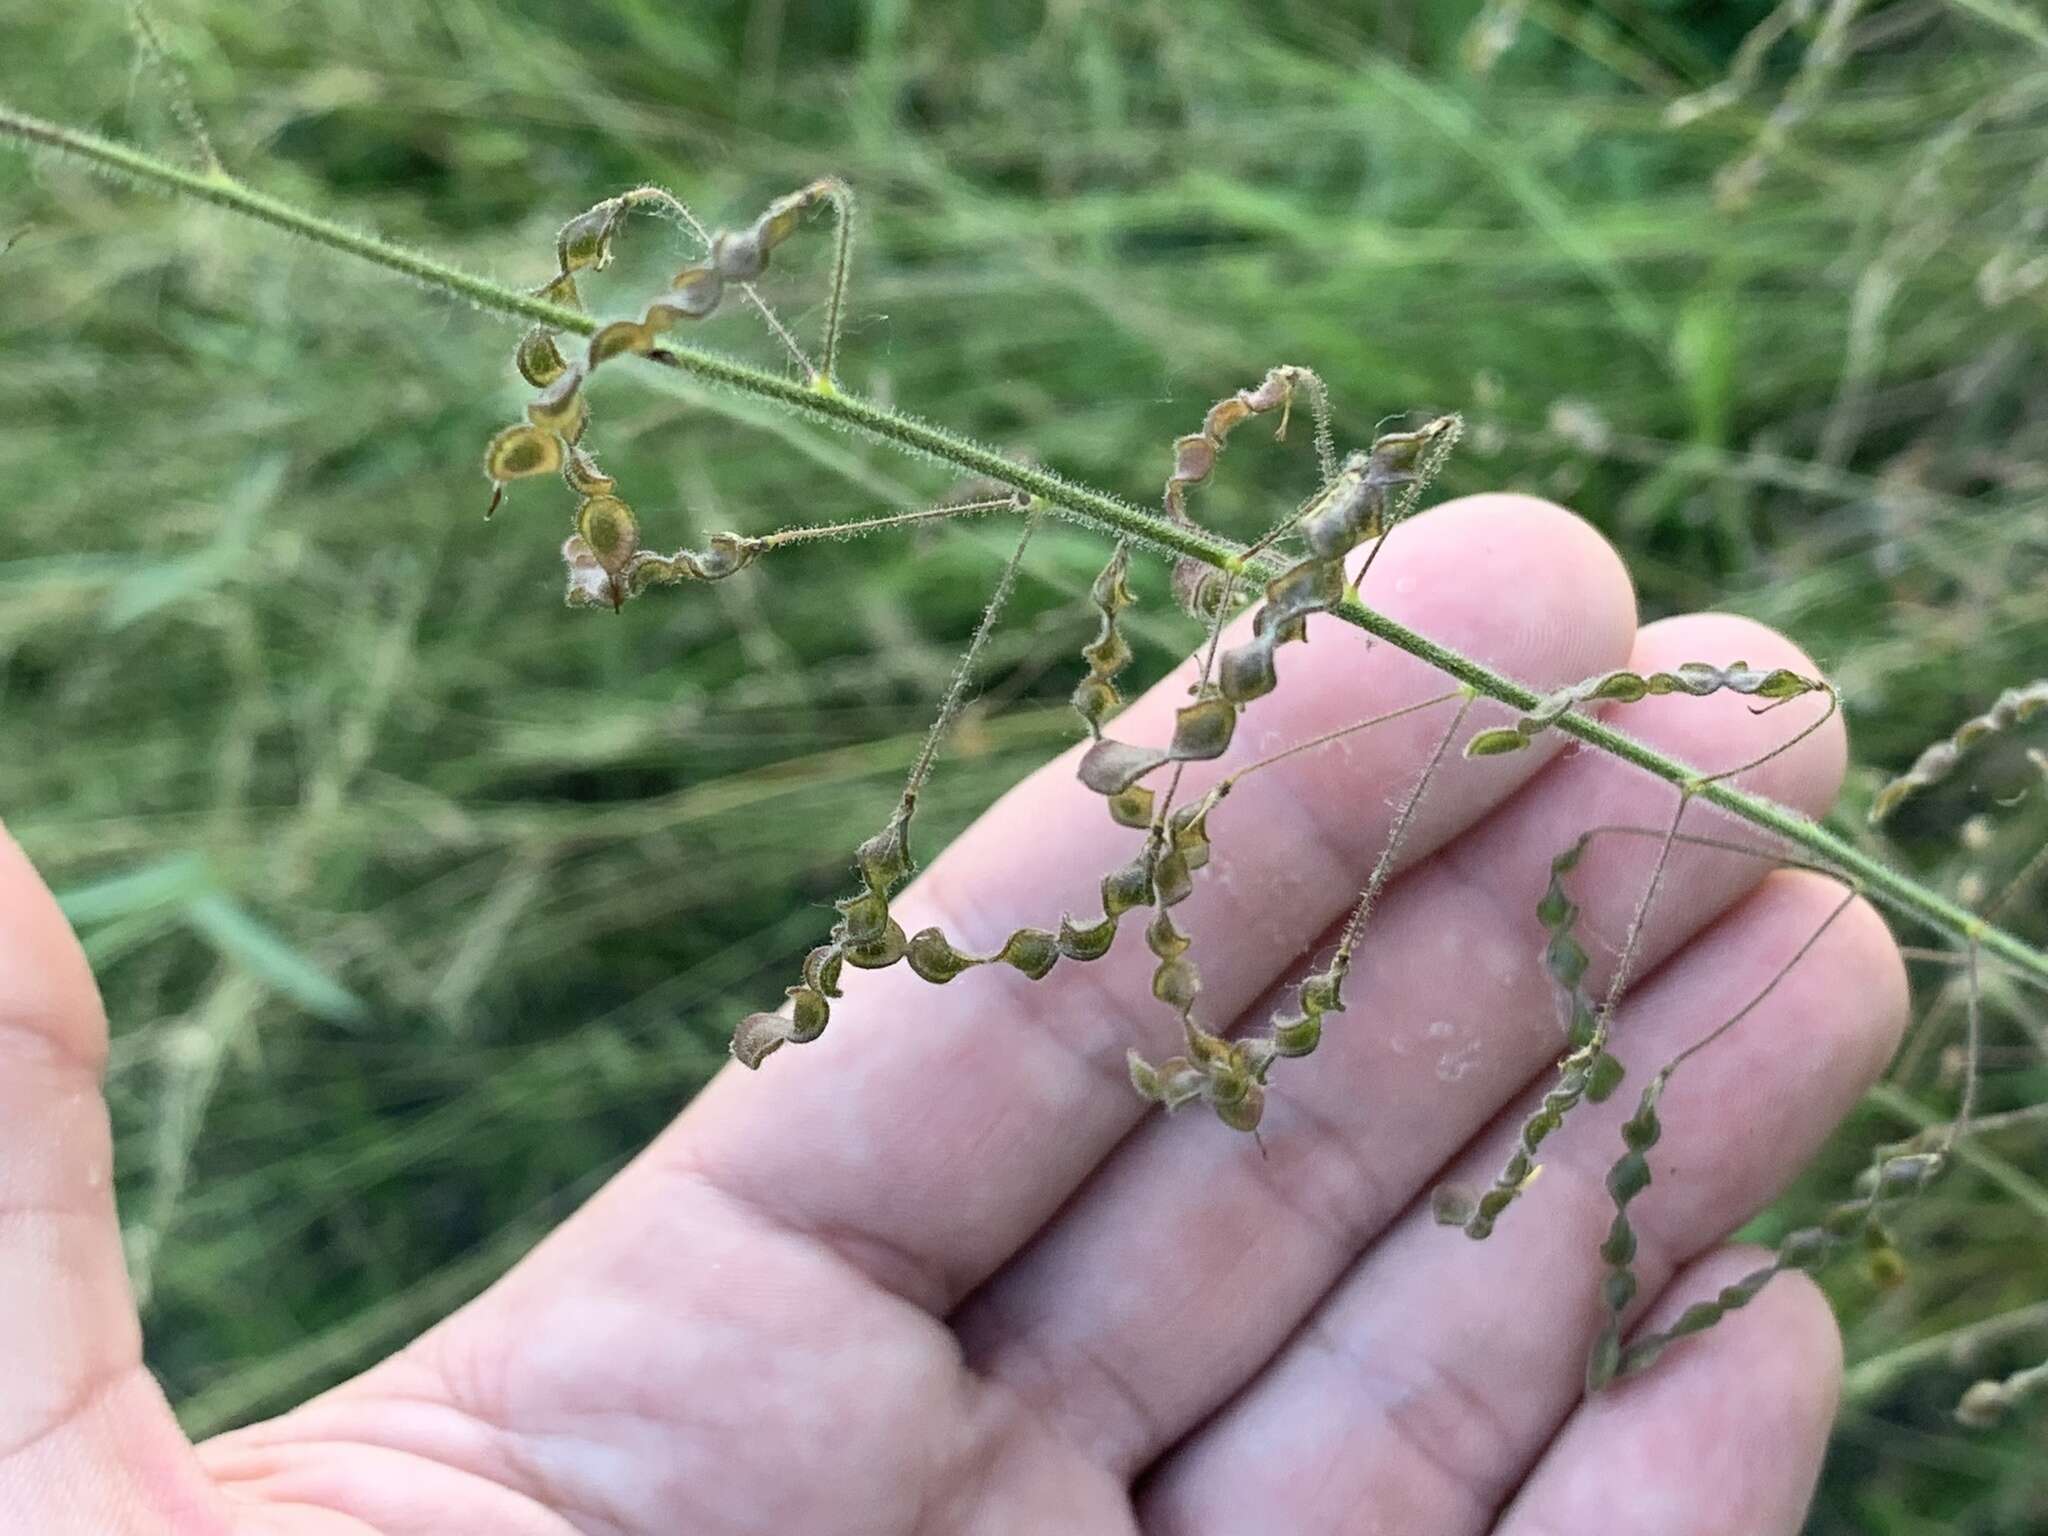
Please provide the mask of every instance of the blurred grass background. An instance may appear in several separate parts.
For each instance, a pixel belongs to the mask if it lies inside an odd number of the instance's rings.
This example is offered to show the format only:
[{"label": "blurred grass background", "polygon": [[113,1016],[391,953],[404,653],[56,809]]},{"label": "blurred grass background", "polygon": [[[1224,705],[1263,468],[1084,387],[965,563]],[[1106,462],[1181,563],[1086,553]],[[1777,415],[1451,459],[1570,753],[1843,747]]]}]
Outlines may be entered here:
[{"label": "blurred grass background", "polygon": [[[702,4],[159,0],[165,37],[230,170],[271,191],[520,284],[548,275],[555,225],[611,190],[654,179],[727,221],[823,171],[852,179],[865,203],[843,372],[848,385],[1141,498],[1208,402],[1284,359],[1328,376],[1347,443],[1394,411],[1461,409],[1472,427],[1445,490],[1520,486],[1579,506],[1628,552],[1649,615],[1713,604],[1786,627],[1845,688],[1858,757],[1842,825],[1923,742],[2047,666],[2048,21],[2030,0],[1837,0],[1788,8],[1784,37],[1743,50],[1769,6],[1645,0],[1513,4],[739,0]],[[749,579],[643,602],[617,622],[560,608],[560,495],[523,485],[486,527],[480,445],[519,408],[506,324],[274,234],[7,152],[1,163],[0,350],[0,467],[15,499],[0,535],[0,811],[67,901],[108,994],[124,1212],[155,1365],[195,1433],[271,1411],[362,1366],[486,1284],[661,1125],[720,1061],[731,1020],[776,995],[845,883],[853,829],[878,825],[1009,536],[999,523],[792,553]],[[1935,1198],[1897,1221],[1912,1270],[1889,1290],[1847,1265],[1832,1281],[1850,1342],[1852,1388],[1813,1531],[2016,1532],[2048,1528],[2043,1415],[1966,1436],[1947,1417],[1967,1381],[2048,1350],[2038,1310],[1959,1366],[1943,1332],[2048,1298],[2048,1141],[2039,1128],[1986,1139]],[[951,488],[926,465],[665,378],[601,384],[597,441],[660,543],[925,502]],[[929,847],[1075,732],[1065,706],[1100,542],[1057,528],[1035,546],[983,700],[933,787]],[[31,7],[7,4],[0,97],[185,156],[162,73],[140,61],[121,6]],[[1756,1230],[1767,1238],[1843,1187],[1874,1146],[1954,1107],[1958,1008],[1928,970],[1935,1017],[1821,1167]],[[2048,831],[2031,805],[1998,812],[1961,791],[1916,806],[1896,851],[1951,888],[1993,887]],[[1994,983],[1987,1109],[2048,1098],[2041,1009]],[[1245,445],[1204,506],[1242,532],[1306,486],[1306,453]],[[677,250],[655,223],[634,225],[596,302],[630,309]],[[785,247],[769,290],[801,330],[821,314],[824,240]],[[1154,669],[1190,638],[1155,602],[1136,627]],[[737,306],[704,339],[773,359]],[[2041,902],[2022,893],[2004,915],[2039,935]]]}]

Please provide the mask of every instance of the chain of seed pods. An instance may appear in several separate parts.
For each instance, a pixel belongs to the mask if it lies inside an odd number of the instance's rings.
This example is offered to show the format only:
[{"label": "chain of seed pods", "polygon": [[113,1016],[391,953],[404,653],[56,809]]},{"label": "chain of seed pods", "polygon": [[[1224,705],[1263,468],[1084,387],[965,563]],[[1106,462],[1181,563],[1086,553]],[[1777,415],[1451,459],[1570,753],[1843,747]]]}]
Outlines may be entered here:
[{"label": "chain of seed pods", "polygon": [[1307,617],[1337,606],[1345,592],[1344,558],[1366,540],[1382,535],[1390,524],[1390,493],[1424,476],[1455,435],[1456,420],[1447,416],[1414,431],[1381,436],[1368,452],[1349,454],[1337,476],[1301,513],[1297,524],[1309,552],[1305,558],[1269,582],[1249,640],[1220,654],[1215,682],[1204,685],[1193,702],[1177,711],[1172,737],[1164,748],[1127,743],[1099,735],[1082,759],[1077,775],[1085,786],[1109,800],[1119,821],[1131,816],[1146,802],[1130,795],[1142,779],[1166,764],[1214,759],[1229,748],[1240,709],[1278,686],[1273,655],[1280,645],[1305,638]]},{"label": "chain of seed pods", "polygon": [[1970,748],[1987,736],[2008,731],[2029,720],[2048,705],[2048,679],[2040,679],[2001,693],[1987,712],[1963,722],[1951,736],[1926,748],[1906,772],[1885,785],[1873,801],[1869,814],[1872,824],[1884,820],[1909,796],[1946,778],[1956,768]]},{"label": "chain of seed pods", "polygon": [[1830,691],[1830,685],[1783,668],[1756,669],[1739,660],[1725,668],[1702,662],[1687,662],[1672,670],[1642,674],[1620,669],[1604,673],[1550,693],[1538,705],[1509,726],[1478,733],[1466,744],[1465,756],[1473,758],[1521,751],[1571,709],[1594,702],[1636,702],[1645,698],[1675,694],[1703,697],[1725,690],[1778,703],[1810,693]]},{"label": "chain of seed pods", "polygon": [[993,953],[977,953],[958,947],[935,925],[907,935],[891,913],[892,896],[911,871],[907,835],[913,811],[902,806],[886,828],[861,846],[854,858],[862,890],[836,904],[839,917],[827,944],[810,951],[798,985],[787,990],[789,1014],[756,1013],[741,1021],[731,1046],[734,1056],[753,1067],[782,1045],[816,1040],[830,1021],[830,1000],[840,997],[843,968],[882,969],[903,961],[924,981],[943,985],[975,967],[1005,963],[1032,981],[1044,978],[1061,959],[1089,962],[1109,953],[1125,915],[1149,905],[1163,911],[1192,893],[1192,872],[1206,865],[1211,854],[1205,818],[1215,799],[1175,812],[1160,836],[1150,838],[1136,857],[1106,874],[1100,883],[1101,917],[1085,924],[1063,914],[1056,930],[1033,926],[1018,927]]},{"label": "chain of seed pods", "polygon": [[[553,328],[537,324],[523,336],[515,351],[515,367],[539,393],[527,404],[527,420],[499,431],[486,448],[483,470],[494,487],[486,516],[495,511],[511,481],[559,471],[578,499],[571,535],[561,548],[568,574],[566,600],[572,606],[620,606],[651,585],[723,578],[751,563],[763,546],[731,534],[715,536],[706,552],[656,553],[643,549],[637,516],[580,444],[590,418],[584,386],[595,369],[621,355],[658,355],[660,335],[683,321],[705,319],[719,307],[728,285],[747,283],[766,270],[772,251],[795,232],[806,212],[824,202],[844,207],[843,187],[827,178],[774,201],[745,229],[713,232],[706,259],[681,269],[665,292],[648,303],[639,319],[611,322],[590,335],[584,357],[574,363],[563,355]],[[583,309],[575,274],[609,266],[614,238],[636,200],[631,194],[603,201],[562,226],[557,238],[558,273],[535,293],[566,308]]]},{"label": "chain of seed pods", "polygon": [[[1154,794],[1139,781],[1166,764],[1215,759],[1230,746],[1241,707],[1277,687],[1272,654],[1279,644],[1305,637],[1307,616],[1336,606],[1345,592],[1344,558],[1367,539],[1383,535],[1397,514],[1390,492],[1425,479],[1457,433],[1455,418],[1441,418],[1414,432],[1382,436],[1367,453],[1354,453],[1293,521],[1308,547],[1308,556],[1269,584],[1249,642],[1221,654],[1214,683],[1205,676],[1194,701],[1177,712],[1171,739],[1164,749],[1124,743],[1102,735],[1092,706],[1103,698],[1086,679],[1077,700],[1095,738],[1077,770],[1082,784],[1105,798],[1112,818],[1122,825],[1149,826],[1155,820]],[[1191,1014],[1201,986],[1188,935],[1174,924],[1164,882],[1145,940],[1156,961],[1151,985],[1155,998],[1173,1008],[1182,1026],[1186,1051],[1155,1066],[1134,1049],[1126,1057],[1131,1080],[1139,1095],[1171,1109],[1201,1099],[1234,1130],[1254,1131],[1263,1115],[1266,1079],[1276,1058],[1309,1054],[1320,1040],[1322,1015],[1341,1008],[1341,985],[1351,957],[1348,943],[1329,967],[1303,981],[1297,1011],[1277,1015],[1267,1033],[1233,1041],[1201,1028]],[[1270,370],[1259,385],[1219,400],[1205,415],[1202,431],[1179,438],[1163,498],[1169,518],[1188,526],[1186,490],[1209,476],[1231,430],[1254,415],[1280,410],[1282,435],[1296,388],[1321,389],[1309,370],[1284,365]],[[1174,594],[1186,610],[1220,623],[1230,581],[1197,562],[1182,561],[1175,567]],[[1170,814],[1166,847],[1171,853],[1174,828],[1204,823],[1214,798]],[[1101,600],[1118,586],[1115,555],[1097,594],[1106,632],[1114,628],[1115,608]],[[1326,452],[1325,431],[1319,424],[1318,448]]]},{"label": "chain of seed pods", "polygon": [[1571,1049],[1559,1064],[1557,1081],[1520,1128],[1517,1143],[1489,1188],[1477,1195],[1456,1185],[1441,1186],[1432,1194],[1432,1211],[1439,1224],[1459,1226],[1475,1241],[1490,1236],[1499,1217],[1533,1180],[1539,1148],[1581,1101],[1599,1103],[1610,1097],[1625,1076],[1623,1064],[1607,1048],[1607,1019],[1583,984],[1590,958],[1574,932],[1581,911],[1564,887],[1564,879],[1578,864],[1594,834],[1589,832],[1552,860],[1548,885],[1536,909],[1546,934],[1542,965],[1552,982]]},{"label": "chain of seed pods", "polygon": [[1818,1224],[1793,1231],[1778,1243],[1771,1261],[1721,1289],[1714,1297],[1690,1305],[1666,1330],[1639,1335],[1624,1347],[1622,1336],[1623,1315],[1639,1290],[1633,1264],[1638,1245],[1627,1207],[1653,1182],[1647,1154],[1662,1137],[1657,1105],[1671,1074],[1667,1067],[1645,1088],[1636,1111],[1621,1129],[1626,1150],[1607,1172],[1606,1186],[1617,1212],[1599,1253],[1609,1268],[1600,1289],[1607,1317],[1588,1357],[1586,1384],[1590,1392],[1647,1369],[1676,1341],[1709,1329],[1729,1313],[1748,1305],[1774,1277],[1791,1270],[1815,1272],[1852,1241],[1862,1240],[1887,1268],[1898,1261],[1878,1217],[1883,1203],[1922,1191],[1944,1171],[1948,1160],[1942,1151],[1888,1157],[1877,1166],[1864,1193],[1832,1207]]},{"label": "chain of seed pods", "polygon": [[[1281,418],[1274,437],[1285,438],[1295,390],[1303,386],[1320,392],[1321,380],[1309,370],[1293,364],[1271,368],[1258,386],[1241,390],[1213,404],[1205,415],[1200,431],[1177,438],[1173,446],[1174,465],[1164,487],[1163,506],[1168,518],[1182,527],[1196,527],[1186,510],[1187,488],[1208,479],[1232,429],[1252,416],[1278,410]],[[1185,555],[1174,561],[1171,585],[1176,601],[1193,617],[1212,619],[1226,598],[1228,578],[1213,566]]]}]

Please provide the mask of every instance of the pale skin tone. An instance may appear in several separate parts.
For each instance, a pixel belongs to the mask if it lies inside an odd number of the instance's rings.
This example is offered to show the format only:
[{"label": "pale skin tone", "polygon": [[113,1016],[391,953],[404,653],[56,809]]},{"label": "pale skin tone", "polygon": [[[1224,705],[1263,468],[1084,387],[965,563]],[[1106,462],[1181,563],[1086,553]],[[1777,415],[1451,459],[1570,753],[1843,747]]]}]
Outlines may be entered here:
[{"label": "pale skin tone", "polygon": [[[1838,903],[1838,887],[1726,853],[1678,850],[1615,1031],[1630,1083],[1547,1144],[1544,1174],[1483,1245],[1430,1224],[1425,1195],[1437,1178],[1489,1176],[1561,1048],[1533,910],[1551,856],[1590,824],[1669,824],[1670,787],[1555,741],[1513,758],[1452,763],[1431,788],[1318,1055],[1278,1066],[1260,1149],[1195,1108],[1165,1118],[1124,1084],[1125,1045],[1169,1053],[1175,1024],[1149,997],[1135,928],[1108,959],[1031,984],[992,968],[935,989],[898,970],[854,975],[823,1039],[718,1078],[634,1164],[491,1291],[364,1376],[279,1418],[192,1448],[145,1370],[111,1202],[109,1137],[97,1089],[106,1028],[83,957],[23,854],[0,844],[0,1529],[58,1536],[602,1536],[1341,1533],[1796,1532],[1815,1479],[1837,1393],[1839,1344],[1819,1293],[1796,1277],[1616,1391],[1583,1397],[1616,1124],[1652,1068],[1747,1002]],[[1793,1174],[1884,1064],[1905,1015],[1903,968],[1883,923],[1852,905],[1768,999],[1673,1084],[1651,1190],[1635,1203],[1644,1322],[1656,1326],[1756,1261],[1721,1241]],[[1700,615],[1639,628],[1616,555],[1570,514],[1524,497],[1456,501],[1398,530],[1365,595],[1414,626],[1537,685],[1696,659],[1812,667],[1789,643],[1741,619]],[[1179,915],[1196,940],[1205,1021],[1257,1026],[1346,912],[1406,790],[1450,718],[1429,710],[1247,780],[1212,822],[1219,856]],[[1131,850],[1063,760],[1020,785],[918,879],[897,914],[985,949],[1015,925],[1095,912],[1095,879]],[[1443,688],[1412,660],[1329,621],[1281,657],[1282,689],[1249,713],[1228,765]],[[1718,698],[1633,705],[1628,728],[1707,771],[1750,759],[1812,717]],[[1598,966],[1610,963],[1656,845],[1626,836],[1598,844],[1575,879]],[[1846,748],[1831,724],[1743,782],[1813,814],[1833,799]],[[1185,675],[1133,705],[1113,729],[1127,739],[1160,739]]]}]

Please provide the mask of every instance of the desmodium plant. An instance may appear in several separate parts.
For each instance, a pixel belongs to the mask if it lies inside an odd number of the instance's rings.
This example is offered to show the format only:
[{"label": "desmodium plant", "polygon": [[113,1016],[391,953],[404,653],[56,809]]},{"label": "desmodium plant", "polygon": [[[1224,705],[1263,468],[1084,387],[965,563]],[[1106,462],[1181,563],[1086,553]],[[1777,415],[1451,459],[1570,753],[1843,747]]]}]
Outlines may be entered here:
[{"label": "desmodium plant", "polygon": [[[905,965],[926,983],[950,986],[977,968],[1001,964],[1030,979],[1107,956],[1129,927],[1143,931],[1153,1000],[1174,1019],[1179,1048],[1165,1059],[1127,1058],[1135,1092],[1169,1110],[1200,1102],[1226,1127],[1256,1135],[1279,1062],[1310,1057],[1347,1001],[1346,987],[1405,839],[1436,781],[1466,759],[1520,752],[1553,730],[1668,783],[1675,799],[1668,825],[1590,827],[1553,857],[1536,907],[1561,1030],[1557,1077],[1485,1188],[1440,1188],[1434,1214],[1472,1239],[1487,1239],[1541,1172],[1542,1145],[1581,1104],[1609,1099],[1625,1082],[1625,1000],[1675,847],[1705,845],[1832,876],[1845,891],[1828,923],[1861,894],[1935,933],[1962,981],[1967,1027],[1960,1107],[1951,1123],[1881,1153],[1850,1200],[1778,1243],[1771,1263],[1687,1310],[1664,1332],[1625,1340],[1621,1322],[1636,1290],[1630,1205],[1650,1187],[1660,1102],[1687,1063],[1738,1025],[1818,941],[1825,922],[1749,1003],[1650,1073],[1606,1181],[1615,1216],[1601,1248],[1605,1323],[1587,1366],[1591,1390],[1648,1367],[1669,1347],[1749,1302],[1777,1272],[1813,1268],[1852,1245],[1877,1269],[1898,1263],[1883,1221],[1888,1207],[1936,1182],[1973,1129],[1981,1034],[1981,967],[2023,986],[2048,987],[2048,955],[1995,922],[1996,909],[1945,896],[1821,825],[1737,787],[1732,780],[1819,729],[1840,703],[1827,679],[1715,657],[1649,673],[1614,670],[1540,693],[1363,604],[1352,571],[1394,540],[1460,435],[1455,415],[1384,433],[1339,457],[1326,386],[1309,367],[1285,364],[1219,401],[1173,446],[1156,511],[1016,459],[843,388],[837,376],[855,222],[854,198],[835,177],[811,181],[735,227],[711,229],[669,191],[645,186],[605,199],[561,226],[553,271],[531,288],[513,288],[290,205],[230,177],[207,147],[196,170],[109,139],[0,108],[0,135],[75,157],[100,172],[223,207],[527,324],[512,360],[533,393],[524,414],[482,447],[490,514],[516,482],[558,474],[574,500],[563,555],[569,605],[619,610],[656,587],[728,580],[783,547],[969,516],[1016,515],[1020,534],[945,691],[892,813],[852,854],[856,882],[777,1010],[752,1013],[736,1025],[731,1053],[749,1068],[823,1035],[850,972]],[[919,804],[1005,610],[1034,534],[1051,515],[1097,528],[1112,544],[1089,592],[1097,630],[1082,650],[1071,704],[1089,740],[1076,771],[1112,826],[1137,833],[1135,850],[1100,874],[1100,913],[1053,913],[977,953],[934,926],[906,933],[891,904],[916,867],[912,844]],[[704,549],[659,553],[591,443],[589,396],[599,370],[624,357],[683,372],[947,465],[988,492],[867,519],[710,536]],[[1263,1030],[1235,1037],[1204,1018],[1199,945],[1174,914],[1233,827],[1228,797],[1246,777],[1410,714],[1431,713],[1434,748],[1398,797],[1389,833],[1329,956],[1310,966]],[[1225,755],[1245,714],[1286,682],[1286,647],[1309,640],[1312,624],[1351,624],[1438,670],[1446,686],[1430,698],[1285,746],[1182,797],[1184,771]],[[1196,682],[1162,742],[1111,735],[1132,650],[1124,630],[1138,552],[1166,556],[1177,605],[1202,626]],[[1318,473],[1311,493],[1248,545],[1204,529],[1189,507],[1239,427],[1268,416],[1283,437],[1297,405],[1311,416]],[[1650,697],[1743,695],[1758,713],[1796,706],[1798,716],[1768,754],[1708,773],[1653,750],[1595,712]],[[1611,837],[1655,837],[1658,849],[1599,997],[1571,885],[1592,842]],[[580,283],[606,268],[632,214],[648,213],[686,230],[698,253],[631,318],[602,323],[584,306]],[[815,358],[754,285],[778,249],[830,216],[834,239],[829,295]],[[1946,777],[1982,737],[2020,729],[2048,698],[2048,684],[2009,692],[1878,795],[1875,818]],[[730,307],[735,292],[785,350],[795,377],[681,341],[680,333]],[[1981,1422],[2042,1390],[2038,1370],[1971,1389],[1962,1417]],[[1755,839],[1743,844],[1685,828],[1696,803],[1736,819]],[[1508,722],[1467,732],[1476,710],[1505,708]],[[1226,644],[1226,622],[1249,606],[1249,628]]]}]

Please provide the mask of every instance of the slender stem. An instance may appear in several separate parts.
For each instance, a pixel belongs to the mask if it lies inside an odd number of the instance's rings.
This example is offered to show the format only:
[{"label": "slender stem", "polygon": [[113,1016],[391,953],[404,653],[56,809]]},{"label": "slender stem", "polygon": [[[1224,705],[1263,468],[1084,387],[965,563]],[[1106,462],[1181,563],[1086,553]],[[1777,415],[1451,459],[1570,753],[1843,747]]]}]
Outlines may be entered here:
[{"label": "slender stem", "polygon": [[1450,691],[1338,727],[1296,743],[1234,771],[1220,781],[1222,785],[1233,787],[1245,777],[1369,728],[1433,707],[1459,697],[1462,690]]},{"label": "slender stem", "polygon": [[[1012,486],[1061,514],[1170,553],[1190,556],[1221,570],[1271,577],[1280,571],[1276,560],[1247,561],[1232,542],[1163,517],[1037,466],[1017,462],[942,428],[846,393],[826,391],[703,349],[670,344],[664,364],[701,379],[865,432],[906,452]],[[597,329],[596,319],[292,205],[240,183],[185,169],[123,144],[0,106],[0,133],[77,156],[103,171],[142,185],[168,189],[257,220],[471,301],[480,307],[585,336]],[[1860,884],[1873,899],[1950,937],[1970,941],[2021,971],[2048,981],[2048,955],[1787,808],[1721,781],[1703,781],[1696,770],[1597,720],[1569,711],[1553,727],[1680,788],[1692,787],[1697,798],[1796,844]],[[1353,596],[1331,610],[1335,616],[1436,668],[1485,697],[1525,713],[1542,702],[1538,692],[1369,608]]]},{"label": "slender stem", "polygon": [[870,532],[998,510],[1018,510],[1022,504],[1015,495],[1006,495],[980,500],[948,504],[930,508],[838,523],[791,526],[754,538],[751,542],[764,549],[809,542],[838,540]]},{"label": "slender stem", "polygon": [[1462,700],[1398,813],[1385,844],[1342,934],[1331,969],[1340,975],[1347,974],[1353,954],[1380,895],[1392,875],[1397,856],[1436,771],[1444,761],[1471,708],[1472,696],[1461,689]]}]

